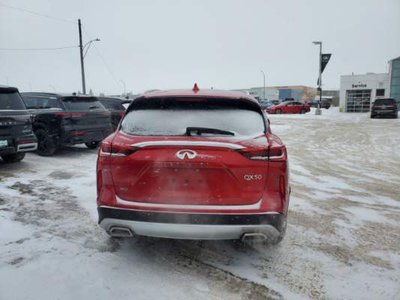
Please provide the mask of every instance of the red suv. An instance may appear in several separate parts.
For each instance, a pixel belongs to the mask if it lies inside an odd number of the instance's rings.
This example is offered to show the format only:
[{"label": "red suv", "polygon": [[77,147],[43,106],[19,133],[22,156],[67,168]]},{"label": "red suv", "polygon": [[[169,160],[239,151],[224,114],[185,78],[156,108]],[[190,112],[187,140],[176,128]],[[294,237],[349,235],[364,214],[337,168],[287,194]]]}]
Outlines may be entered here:
[{"label": "red suv", "polygon": [[277,105],[271,106],[267,109],[267,112],[271,114],[276,114],[289,113],[294,114],[298,113],[303,114],[310,111],[310,105],[304,103],[292,101],[288,101],[290,102],[283,102]]},{"label": "red suv", "polygon": [[103,141],[99,150],[97,166],[97,201],[100,226],[112,236],[125,237],[139,235],[166,238],[212,240],[226,239],[263,240],[272,243],[278,243],[284,236],[289,199],[288,168],[287,151],[281,140],[270,131],[269,123],[255,99],[242,93],[210,90],[194,90],[159,91],[143,94],[131,103],[117,131]]}]

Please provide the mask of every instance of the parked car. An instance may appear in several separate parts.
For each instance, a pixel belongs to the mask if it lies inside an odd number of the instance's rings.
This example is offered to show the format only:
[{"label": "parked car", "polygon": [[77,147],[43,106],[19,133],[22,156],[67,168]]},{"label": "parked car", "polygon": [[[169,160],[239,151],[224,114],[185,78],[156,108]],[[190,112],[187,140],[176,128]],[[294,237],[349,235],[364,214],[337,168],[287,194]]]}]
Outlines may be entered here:
[{"label": "parked car", "polygon": [[21,93],[28,109],[30,109],[34,117],[33,124],[33,128],[39,142],[37,151],[39,155],[50,156],[54,154],[57,149],[64,145],[71,145],[84,143],[89,149],[96,149],[101,140],[113,132],[110,114],[99,101],[97,97],[69,94],[69,95],[46,93],[33,93]]},{"label": "parked car", "polygon": [[295,101],[295,99],[293,98],[286,98],[280,101],[281,102],[286,102]]},{"label": "parked car", "polygon": [[[330,101],[326,100],[327,99],[322,99],[321,101],[321,105],[320,107],[322,108],[329,109],[331,105]],[[307,103],[311,106],[309,107],[313,107],[317,108],[318,106],[319,100],[314,100]]]},{"label": "parked car", "polygon": [[100,226],[113,237],[148,236],[166,238],[213,240],[218,239],[240,239],[244,240],[261,239],[277,244],[285,234],[287,213],[289,201],[288,165],[286,148],[280,139],[273,134],[258,102],[252,97],[242,93],[194,89],[157,92],[144,94],[134,100],[127,110],[118,130],[104,140],[100,146],[97,167],[97,201]]},{"label": "parked car", "polygon": [[125,109],[124,104],[127,104],[131,102],[131,100],[123,99],[124,98],[106,97],[98,97],[100,102],[105,108],[111,112],[111,121],[113,129],[114,130],[116,130],[119,124],[119,123],[125,112]]},{"label": "parked car", "polygon": [[286,101],[288,102],[283,102],[277,105],[272,106],[267,109],[268,114],[294,114],[298,113],[303,114],[310,111],[310,107],[308,104],[294,101]]},{"label": "parked car", "polygon": [[390,116],[394,118],[398,118],[398,107],[395,99],[391,98],[383,98],[381,99],[377,99],[375,100],[371,109],[371,118],[374,118],[378,116]]},{"label": "parked car", "polygon": [[260,103],[262,109],[266,110],[268,108],[274,105],[278,105],[280,102],[280,100],[267,100],[265,101]]},{"label": "parked car", "polygon": [[35,151],[37,148],[37,140],[32,130],[31,116],[27,110],[17,88],[14,87],[0,86],[0,156],[4,162],[20,162],[25,156],[25,152],[30,151]]}]

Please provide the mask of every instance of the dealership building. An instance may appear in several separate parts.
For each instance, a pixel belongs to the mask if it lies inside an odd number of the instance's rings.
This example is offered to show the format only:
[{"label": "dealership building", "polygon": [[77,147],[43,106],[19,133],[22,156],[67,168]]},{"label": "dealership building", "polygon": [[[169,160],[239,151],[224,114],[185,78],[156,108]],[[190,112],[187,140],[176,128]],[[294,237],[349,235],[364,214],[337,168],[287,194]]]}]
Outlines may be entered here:
[{"label": "dealership building", "polygon": [[278,99],[283,100],[288,98],[292,98],[297,101],[306,101],[313,100],[317,92],[316,89],[317,88],[298,85],[299,86],[284,86],[260,87],[256,87],[245,89],[237,89],[234,91],[240,91],[250,95],[254,97],[259,101],[263,99],[265,94],[265,99],[272,100],[276,100]]},{"label": "dealership building", "polygon": [[345,75],[341,76],[340,85],[340,103],[341,111],[350,112],[369,112],[375,99],[380,98],[386,98],[390,97],[395,99],[400,106],[400,57],[398,57],[389,61],[389,73],[369,73],[361,75]]}]

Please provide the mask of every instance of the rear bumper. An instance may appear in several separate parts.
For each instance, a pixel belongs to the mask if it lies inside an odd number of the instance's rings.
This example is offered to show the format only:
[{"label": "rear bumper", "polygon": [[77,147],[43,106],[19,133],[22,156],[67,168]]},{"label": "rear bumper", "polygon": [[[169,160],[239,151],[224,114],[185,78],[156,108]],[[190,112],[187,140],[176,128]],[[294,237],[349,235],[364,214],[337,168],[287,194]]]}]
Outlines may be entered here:
[{"label": "rear bumper", "polygon": [[8,141],[9,145],[9,146],[0,148],[0,155],[5,155],[14,154],[20,152],[36,151],[38,145],[36,137],[33,135],[28,135],[26,136],[8,136],[0,139],[4,139]]},{"label": "rear bumper", "polygon": [[397,114],[397,110],[393,109],[384,109],[386,110],[380,109],[374,109],[376,110],[372,110],[371,113],[373,115],[393,115]]},{"label": "rear bumper", "polygon": [[277,238],[281,233],[286,217],[282,214],[273,212],[260,214],[199,214],[163,212],[157,212],[141,211],[100,206],[98,209],[100,226],[112,235],[113,228],[124,228],[129,230],[132,234],[155,237],[181,239],[206,240],[215,240],[240,239],[245,233],[258,233],[262,234],[267,238]]},{"label": "rear bumper", "polygon": [[85,130],[86,129],[78,130],[74,130],[66,132],[65,133],[63,138],[62,139],[62,143],[65,144],[70,145],[93,142],[100,142],[114,131],[112,129],[107,127],[108,128],[104,128]]}]

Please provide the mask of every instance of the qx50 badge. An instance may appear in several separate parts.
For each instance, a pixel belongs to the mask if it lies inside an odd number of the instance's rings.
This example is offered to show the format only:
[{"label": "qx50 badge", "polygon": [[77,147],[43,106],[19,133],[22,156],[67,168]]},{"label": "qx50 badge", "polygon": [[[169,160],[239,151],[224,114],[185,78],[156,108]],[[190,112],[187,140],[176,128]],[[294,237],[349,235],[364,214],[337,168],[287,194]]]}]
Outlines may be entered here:
[{"label": "qx50 badge", "polygon": [[194,151],[189,149],[184,149],[177,152],[176,153],[176,157],[182,160],[187,159],[193,159],[197,156],[197,152]]}]

